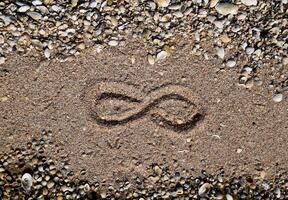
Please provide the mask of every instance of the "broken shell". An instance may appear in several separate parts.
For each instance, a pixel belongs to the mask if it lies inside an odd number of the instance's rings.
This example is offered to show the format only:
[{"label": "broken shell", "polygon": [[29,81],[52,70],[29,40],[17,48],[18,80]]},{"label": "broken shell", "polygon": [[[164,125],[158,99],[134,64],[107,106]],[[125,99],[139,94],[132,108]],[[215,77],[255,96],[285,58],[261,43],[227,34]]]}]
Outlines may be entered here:
[{"label": "broken shell", "polygon": [[207,183],[205,183],[199,188],[198,193],[198,195],[202,197],[206,195],[209,191],[211,187],[211,184]]},{"label": "broken shell", "polygon": [[22,176],[21,181],[22,186],[25,190],[25,191],[29,192],[31,189],[33,183],[33,179],[31,175],[28,173],[26,173]]}]

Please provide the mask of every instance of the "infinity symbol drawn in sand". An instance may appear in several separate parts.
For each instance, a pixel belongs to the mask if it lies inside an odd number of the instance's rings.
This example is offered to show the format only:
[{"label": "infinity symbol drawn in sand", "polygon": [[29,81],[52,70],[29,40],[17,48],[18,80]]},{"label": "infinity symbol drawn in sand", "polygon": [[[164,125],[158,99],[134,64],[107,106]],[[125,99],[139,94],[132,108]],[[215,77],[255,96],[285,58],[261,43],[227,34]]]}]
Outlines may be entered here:
[{"label": "infinity symbol drawn in sand", "polygon": [[191,90],[185,87],[177,85],[166,85],[152,90],[147,93],[142,92],[134,86],[122,83],[114,82],[99,82],[88,88],[88,91],[85,95],[86,102],[88,106],[90,116],[98,123],[106,126],[110,126],[124,124],[136,119],[140,118],[146,114],[150,114],[151,120],[161,126],[178,131],[187,130],[194,127],[196,124],[204,118],[204,111],[200,107],[200,99],[192,94]]}]

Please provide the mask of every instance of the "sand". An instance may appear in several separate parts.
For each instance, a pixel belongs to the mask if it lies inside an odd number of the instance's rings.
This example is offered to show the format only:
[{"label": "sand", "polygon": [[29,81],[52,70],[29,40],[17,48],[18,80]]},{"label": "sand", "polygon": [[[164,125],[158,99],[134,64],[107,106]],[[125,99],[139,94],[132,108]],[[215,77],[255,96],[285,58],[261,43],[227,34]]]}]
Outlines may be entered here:
[{"label": "sand", "polygon": [[239,74],[238,68],[225,69],[212,51],[208,60],[192,54],[192,45],[187,41],[180,41],[174,53],[168,59],[150,66],[146,59],[145,45],[140,41],[132,41],[124,47],[108,47],[98,54],[95,48],[89,49],[76,57],[63,62],[57,60],[45,61],[28,56],[10,55],[5,64],[0,67],[0,111],[1,115],[0,126],[1,133],[0,152],[5,152],[12,146],[17,147],[25,145],[33,136],[38,136],[43,129],[51,131],[54,143],[47,150],[47,155],[59,162],[67,161],[77,176],[93,181],[106,179],[111,181],[116,177],[129,177],[135,174],[145,174],[145,168],[154,162],[170,166],[174,171],[190,170],[199,171],[204,169],[213,174],[222,169],[229,174],[253,174],[259,166],[272,175],[275,171],[288,170],[287,136],[288,128],[288,103],[285,99],[279,103],[272,102],[273,91],[269,90],[269,74],[263,69],[260,75],[263,81],[263,86],[255,86],[249,89],[237,85]]}]

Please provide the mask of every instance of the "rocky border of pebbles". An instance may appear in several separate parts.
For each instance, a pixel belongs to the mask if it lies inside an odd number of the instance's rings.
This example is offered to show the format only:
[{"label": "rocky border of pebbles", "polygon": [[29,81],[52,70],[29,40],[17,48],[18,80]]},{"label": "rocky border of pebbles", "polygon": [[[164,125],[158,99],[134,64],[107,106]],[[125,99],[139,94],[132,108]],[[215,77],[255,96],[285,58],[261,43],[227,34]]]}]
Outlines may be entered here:
[{"label": "rocky border of pebbles", "polygon": [[116,180],[116,185],[107,185],[105,181],[92,183],[84,180],[73,178],[74,174],[69,167],[69,163],[62,163],[61,167],[56,167],[54,161],[43,155],[45,150],[51,143],[51,132],[43,130],[39,139],[33,138],[32,141],[27,143],[26,147],[13,149],[9,152],[0,155],[0,199],[4,200],[13,199],[54,199],[58,200],[69,199],[142,199],[199,199],[204,200],[212,199],[223,200],[244,199],[263,200],[284,199],[288,199],[288,183],[287,174],[277,174],[274,179],[268,180],[265,177],[265,172],[262,170],[259,177],[248,176],[236,177],[231,176],[227,177],[224,172],[212,176],[203,171],[200,176],[194,177],[187,175],[182,175],[178,172],[171,172],[167,167],[154,164],[147,169],[149,176],[136,176],[129,180]]}]

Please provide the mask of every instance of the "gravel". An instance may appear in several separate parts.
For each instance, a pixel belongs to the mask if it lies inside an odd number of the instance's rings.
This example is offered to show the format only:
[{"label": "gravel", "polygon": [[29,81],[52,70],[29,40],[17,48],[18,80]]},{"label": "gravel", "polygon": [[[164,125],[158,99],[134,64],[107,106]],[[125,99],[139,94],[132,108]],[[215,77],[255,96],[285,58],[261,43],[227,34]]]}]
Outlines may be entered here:
[{"label": "gravel", "polygon": [[[250,0],[221,1],[217,0],[151,0],[147,1],[139,0],[128,1],[84,0],[72,0],[68,2],[64,1],[46,0],[22,1],[2,0],[0,4],[0,65],[4,64],[7,56],[13,52],[23,54],[30,53],[34,56],[40,56],[51,59],[55,58],[60,59],[77,55],[86,48],[99,46],[104,47],[109,46],[113,47],[125,44],[129,32],[136,38],[144,40],[147,44],[147,59],[149,64],[160,62],[172,54],[165,49],[176,49],[175,38],[180,35],[184,40],[194,38],[196,42],[192,52],[205,56],[207,50],[201,46],[208,41],[214,42],[215,49],[222,48],[233,50],[234,54],[231,58],[238,60],[244,53],[249,61],[248,65],[254,69],[253,79],[259,79],[258,75],[265,65],[272,62],[279,65],[278,69],[284,68],[288,63],[284,61],[288,56],[288,28],[287,14],[288,10],[287,0],[264,1]],[[287,91],[288,74],[272,77],[274,91]],[[234,69],[241,71],[241,64]],[[270,69],[272,75],[275,69]],[[223,53],[221,53],[219,57],[223,58]]]},{"label": "gravel", "polygon": [[193,176],[186,172],[182,174],[179,172],[171,172],[167,166],[161,165],[155,163],[146,169],[147,175],[141,175],[133,176],[128,179],[115,179],[116,183],[107,184],[106,180],[95,182],[88,181],[80,177],[76,177],[74,172],[70,170],[69,163],[65,162],[56,164],[53,160],[45,156],[45,149],[52,145],[52,132],[43,130],[40,136],[36,133],[34,138],[23,147],[14,149],[13,148],[8,152],[4,152],[0,154],[0,199],[54,199],[58,200],[69,199],[136,199],[140,200],[149,199],[223,199],[229,200],[238,199],[257,199],[261,200],[284,199],[288,199],[287,183],[288,185],[287,174],[283,173],[276,174],[274,178],[266,179],[265,176],[266,172],[260,168],[259,175],[252,176],[248,175],[240,176],[226,176],[222,170],[218,174],[210,175],[203,170],[199,176]]}]

